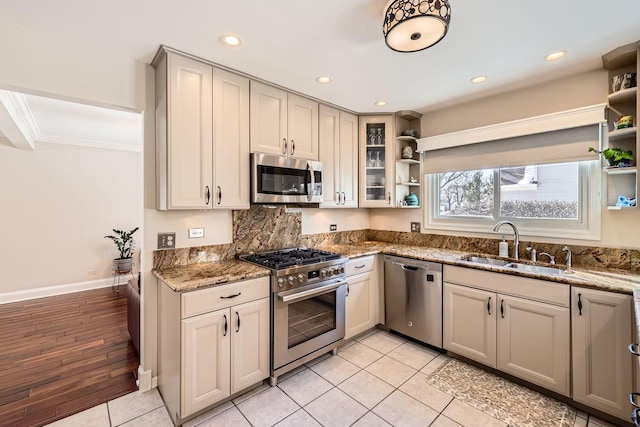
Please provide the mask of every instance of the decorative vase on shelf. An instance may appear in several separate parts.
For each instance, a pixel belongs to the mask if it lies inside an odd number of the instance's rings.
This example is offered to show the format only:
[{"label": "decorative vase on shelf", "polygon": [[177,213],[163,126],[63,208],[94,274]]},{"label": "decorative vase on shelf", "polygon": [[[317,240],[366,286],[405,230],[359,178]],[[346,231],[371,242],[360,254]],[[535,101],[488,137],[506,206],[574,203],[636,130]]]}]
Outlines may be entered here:
[{"label": "decorative vase on shelf", "polygon": [[416,195],[412,192],[410,192],[409,195],[406,196],[405,200],[408,206],[418,206],[419,201],[417,195]]},{"label": "decorative vase on shelf", "polygon": [[405,146],[402,150],[402,158],[405,159],[412,159],[413,157],[413,151],[411,147],[409,146]]}]

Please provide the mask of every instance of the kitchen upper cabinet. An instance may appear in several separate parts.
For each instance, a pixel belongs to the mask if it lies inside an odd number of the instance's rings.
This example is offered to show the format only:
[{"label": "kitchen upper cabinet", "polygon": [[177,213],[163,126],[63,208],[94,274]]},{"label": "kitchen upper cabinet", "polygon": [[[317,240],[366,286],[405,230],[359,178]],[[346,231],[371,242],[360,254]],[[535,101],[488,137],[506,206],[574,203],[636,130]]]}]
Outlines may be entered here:
[{"label": "kitchen upper cabinet", "polygon": [[379,283],[378,270],[376,267],[375,256],[368,256],[350,260],[346,265],[348,288],[346,297],[345,314],[345,339],[348,339],[374,327],[379,321]]},{"label": "kitchen upper cabinet", "polygon": [[444,271],[443,313],[444,347],[448,350],[564,395],[570,397],[570,323],[569,290],[566,286],[532,279],[459,267],[445,266]]},{"label": "kitchen upper cabinet", "polygon": [[358,119],[355,115],[324,105],[320,105],[319,112],[319,158],[323,165],[323,201],[319,207],[357,207],[358,203],[357,167],[358,163]]},{"label": "kitchen upper cabinet", "polygon": [[225,209],[249,209],[249,203],[250,152],[249,135],[249,79],[230,72],[213,68],[214,78],[214,139],[213,143],[214,161],[214,198],[213,207]]},{"label": "kitchen upper cabinet", "polygon": [[359,207],[393,207],[395,203],[395,189],[394,172],[395,152],[393,138],[393,115],[384,115],[382,116],[361,116],[359,120],[360,168],[360,190],[359,194],[360,200]]},{"label": "kitchen upper cabinet", "polygon": [[280,89],[251,80],[250,102],[251,106],[250,124],[251,134],[251,152],[256,152],[277,155],[284,155],[288,157],[313,160],[318,160],[318,103],[309,99],[294,95]]},{"label": "kitchen upper cabinet", "polygon": [[634,341],[632,330],[632,296],[576,287],[572,287],[572,337],[573,359],[573,399],[627,421],[632,409],[627,397],[633,389],[633,357],[627,349],[629,343]]},{"label": "kitchen upper cabinet", "polygon": [[212,96],[213,72],[212,66],[169,52],[164,53],[153,61],[156,71],[156,139],[157,207],[162,210],[179,209],[211,209],[213,122],[212,118],[213,100]]}]

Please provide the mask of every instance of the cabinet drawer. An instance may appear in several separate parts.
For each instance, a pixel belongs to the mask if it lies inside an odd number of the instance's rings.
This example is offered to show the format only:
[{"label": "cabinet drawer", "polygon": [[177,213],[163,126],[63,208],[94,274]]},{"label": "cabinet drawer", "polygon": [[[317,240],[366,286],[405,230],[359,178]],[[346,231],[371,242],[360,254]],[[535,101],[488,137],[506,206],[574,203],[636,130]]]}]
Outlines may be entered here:
[{"label": "cabinet drawer", "polygon": [[373,270],[375,257],[373,256],[365,256],[348,261],[346,265],[346,275],[351,276],[357,274],[368,272]]},{"label": "cabinet drawer", "polygon": [[202,290],[182,294],[181,299],[181,318],[184,319],[192,316],[209,312],[269,296],[269,277],[261,277],[222,285]]}]

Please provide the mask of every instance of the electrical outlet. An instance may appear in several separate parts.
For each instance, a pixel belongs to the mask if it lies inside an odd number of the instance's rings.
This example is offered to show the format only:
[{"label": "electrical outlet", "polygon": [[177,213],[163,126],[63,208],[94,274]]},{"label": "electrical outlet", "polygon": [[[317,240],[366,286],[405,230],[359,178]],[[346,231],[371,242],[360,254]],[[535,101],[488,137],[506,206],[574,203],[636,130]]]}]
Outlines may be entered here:
[{"label": "electrical outlet", "polygon": [[158,249],[171,249],[175,248],[175,239],[176,233],[174,232],[170,232],[166,233],[158,233],[158,238],[157,245]]},{"label": "electrical outlet", "polygon": [[420,232],[421,224],[420,222],[411,222],[411,232]]},{"label": "electrical outlet", "polygon": [[96,269],[91,269],[87,270],[86,274],[88,275],[86,276],[92,276],[96,275]]},{"label": "electrical outlet", "polygon": [[335,224],[331,224],[330,227],[330,231],[337,231],[337,225]]},{"label": "electrical outlet", "polygon": [[204,228],[189,228],[188,238],[203,238],[204,236]]}]

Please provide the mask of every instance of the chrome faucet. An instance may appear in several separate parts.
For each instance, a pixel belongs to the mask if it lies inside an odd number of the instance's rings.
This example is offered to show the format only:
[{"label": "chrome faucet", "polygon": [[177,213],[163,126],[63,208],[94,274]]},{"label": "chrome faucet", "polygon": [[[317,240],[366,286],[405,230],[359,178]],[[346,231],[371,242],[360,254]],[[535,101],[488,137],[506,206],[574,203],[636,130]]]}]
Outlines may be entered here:
[{"label": "chrome faucet", "polygon": [[530,260],[534,262],[538,261],[537,260],[537,255],[538,257],[537,251],[535,248],[531,247],[527,247],[526,250],[529,254],[530,252]]},{"label": "chrome faucet", "polygon": [[552,255],[548,253],[544,252],[540,253],[537,255],[540,256],[544,255],[549,257],[549,263],[553,265],[557,263],[555,261],[555,256]]},{"label": "chrome faucet", "polygon": [[501,221],[497,223],[496,223],[493,229],[494,232],[498,232],[499,228],[503,225],[508,225],[512,227],[514,234],[514,241],[513,254],[512,258],[516,259],[516,260],[520,258],[518,258],[519,244],[519,233],[517,228],[512,222],[508,221]]},{"label": "chrome faucet", "polygon": [[565,256],[565,263],[567,268],[565,274],[571,274],[572,272],[572,253],[568,246],[564,245],[561,250],[566,253]]}]

